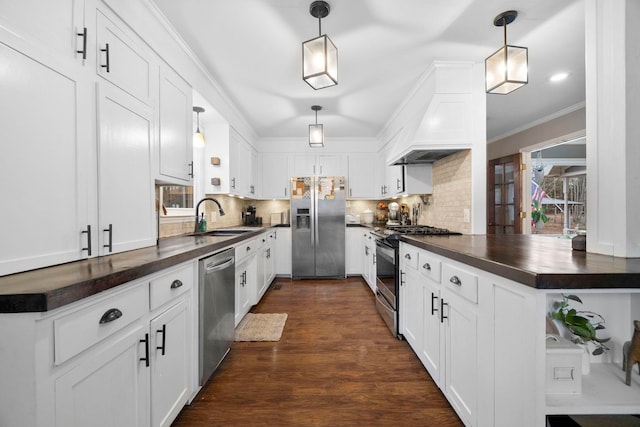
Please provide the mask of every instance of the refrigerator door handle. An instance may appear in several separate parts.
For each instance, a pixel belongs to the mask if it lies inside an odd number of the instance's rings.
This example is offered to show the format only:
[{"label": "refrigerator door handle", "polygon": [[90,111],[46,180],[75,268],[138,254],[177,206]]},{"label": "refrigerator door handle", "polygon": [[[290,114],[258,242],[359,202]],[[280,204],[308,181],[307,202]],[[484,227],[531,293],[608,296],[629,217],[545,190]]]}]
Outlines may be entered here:
[{"label": "refrigerator door handle", "polygon": [[316,183],[314,178],[312,176],[311,180],[310,197],[310,211],[309,220],[311,244],[311,247],[316,247],[316,240],[315,240],[317,224],[316,223],[317,219],[316,208],[316,197],[317,199],[316,190]]}]

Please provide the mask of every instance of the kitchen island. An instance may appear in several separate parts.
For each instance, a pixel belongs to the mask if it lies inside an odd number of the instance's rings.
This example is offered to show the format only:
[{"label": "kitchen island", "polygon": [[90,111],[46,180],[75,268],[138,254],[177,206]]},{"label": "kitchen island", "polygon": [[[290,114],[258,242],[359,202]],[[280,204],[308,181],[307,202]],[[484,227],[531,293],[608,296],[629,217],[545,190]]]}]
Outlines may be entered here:
[{"label": "kitchen island", "polygon": [[[402,236],[400,249],[401,275],[401,332],[466,425],[491,426],[545,426],[546,415],[609,414],[640,414],[640,376],[634,371],[631,387],[625,386],[622,368],[622,344],[631,338],[633,320],[640,318],[640,259],[626,259],[573,251],[570,240],[545,236],[516,235],[504,236]],[[606,320],[606,329],[598,332],[598,337],[611,337],[606,355],[590,358],[591,373],[582,377],[582,392],[573,394],[547,393],[549,384],[559,380],[548,374],[546,347],[546,319],[554,304],[561,299],[563,293],[578,294],[584,303],[574,308],[601,313]]]}]

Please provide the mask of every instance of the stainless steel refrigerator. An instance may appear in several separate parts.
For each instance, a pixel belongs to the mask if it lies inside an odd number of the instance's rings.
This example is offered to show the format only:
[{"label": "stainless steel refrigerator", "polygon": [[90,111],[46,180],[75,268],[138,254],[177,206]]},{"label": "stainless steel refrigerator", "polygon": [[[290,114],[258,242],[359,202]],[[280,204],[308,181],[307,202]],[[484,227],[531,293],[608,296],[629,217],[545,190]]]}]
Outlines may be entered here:
[{"label": "stainless steel refrigerator", "polygon": [[346,182],[344,177],[292,177],[291,182],[292,273],[293,278],[345,278],[345,221],[346,199],[345,186]]}]

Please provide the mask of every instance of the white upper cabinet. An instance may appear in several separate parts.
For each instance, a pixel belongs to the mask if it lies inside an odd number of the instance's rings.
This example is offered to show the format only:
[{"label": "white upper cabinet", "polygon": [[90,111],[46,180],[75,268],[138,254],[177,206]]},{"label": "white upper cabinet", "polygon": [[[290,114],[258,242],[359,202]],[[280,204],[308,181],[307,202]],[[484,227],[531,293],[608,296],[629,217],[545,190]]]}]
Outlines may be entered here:
[{"label": "white upper cabinet", "polygon": [[156,234],[153,189],[153,182],[151,174],[151,138],[153,126],[153,113],[150,107],[127,94],[109,85],[101,84],[98,90],[98,115],[99,138],[98,142],[99,162],[98,192],[99,200],[99,244],[100,254],[108,254],[148,246],[155,244]]},{"label": "white upper cabinet", "polygon": [[[212,194],[229,194],[246,197],[255,198],[256,187],[254,179],[258,176],[252,172],[253,166],[253,149],[247,141],[231,126],[225,125],[211,125],[206,127],[205,153],[205,173],[206,179],[205,192]],[[220,159],[219,164],[213,164],[212,158]],[[251,191],[253,185],[253,194]]]},{"label": "white upper cabinet", "polygon": [[83,55],[82,50],[85,45],[84,26],[84,2],[76,0],[61,0],[51,1],[29,0],[5,1],[1,4],[0,26],[22,36],[31,42],[37,44],[57,57],[82,61]]},{"label": "white upper cabinet", "polygon": [[0,179],[3,183],[4,208],[0,210],[0,275],[66,262],[88,256],[88,233],[80,233],[89,226],[88,190],[96,163],[91,163],[94,135],[93,124],[93,85],[79,67],[69,63],[68,59],[59,61],[57,50],[52,56],[45,46],[41,50],[0,28],[0,62],[4,71],[0,83],[0,141]]},{"label": "white upper cabinet", "polygon": [[293,157],[293,176],[345,176],[345,171],[342,165],[343,156],[338,154],[332,155],[319,155],[295,154]]},{"label": "white upper cabinet", "polygon": [[193,175],[192,120],[192,89],[175,71],[163,62],[160,67],[159,116],[160,124],[158,145],[159,165],[159,179],[174,181],[181,184],[189,183]]},{"label": "white upper cabinet", "polygon": [[290,196],[288,187],[290,178],[289,169],[289,154],[262,154],[262,197],[266,199],[288,199]]},{"label": "white upper cabinet", "polygon": [[377,198],[375,174],[375,170],[378,163],[378,154],[350,154],[348,157],[348,185],[349,189],[348,194],[348,198],[359,198],[368,199]]},{"label": "white upper cabinet", "polygon": [[109,17],[101,9],[95,9],[95,15],[97,31],[96,38],[96,73],[138,99],[146,102],[150,99],[155,97],[153,79],[156,74],[151,71],[155,69],[154,58],[148,47],[123,23]]}]

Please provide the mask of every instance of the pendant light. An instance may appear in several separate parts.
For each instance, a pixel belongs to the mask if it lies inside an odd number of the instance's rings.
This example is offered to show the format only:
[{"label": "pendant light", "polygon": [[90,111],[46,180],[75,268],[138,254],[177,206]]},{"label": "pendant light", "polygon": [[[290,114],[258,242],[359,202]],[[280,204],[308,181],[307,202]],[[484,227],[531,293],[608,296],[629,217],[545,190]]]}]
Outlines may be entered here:
[{"label": "pendant light", "polygon": [[204,112],[206,110],[202,107],[195,106],[194,105],[193,110],[196,114],[197,118],[197,126],[196,133],[194,133],[193,138],[193,145],[196,147],[200,147],[204,146],[204,135],[200,132],[199,125],[199,114]]},{"label": "pendant light", "polygon": [[324,1],[315,1],[311,3],[309,11],[313,17],[318,18],[319,32],[319,37],[303,42],[302,44],[303,60],[303,80],[316,90],[332,86],[337,85],[337,71],[338,54],[337,49],[331,40],[326,34],[322,35],[321,24],[321,19],[329,15],[330,9],[329,4]]},{"label": "pendant light", "polygon": [[486,84],[486,93],[497,94],[508,94],[528,83],[528,49],[525,47],[513,46],[507,44],[507,25],[513,22],[517,16],[517,11],[507,11],[500,14],[494,18],[494,26],[500,26],[504,27],[504,45],[485,60]]},{"label": "pendant light", "polygon": [[315,112],[315,124],[309,124],[309,146],[312,148],[320,148],[324,147],[324,139],[323,124],[318,124],[317,119],[318,111],[322,110],[322,106],[314,105],[310,108]]}]

